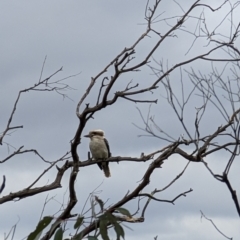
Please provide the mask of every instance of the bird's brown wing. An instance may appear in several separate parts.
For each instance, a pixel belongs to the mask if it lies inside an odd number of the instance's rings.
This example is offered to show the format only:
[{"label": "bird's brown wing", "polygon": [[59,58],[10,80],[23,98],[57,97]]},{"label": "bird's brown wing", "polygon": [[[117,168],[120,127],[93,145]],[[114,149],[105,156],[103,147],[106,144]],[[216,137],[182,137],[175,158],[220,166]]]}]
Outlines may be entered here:
[{"label": "bird's brown wing", "polygon": [[[108,158],[112,156],[111,155],[109,144],[107,139],[105,138],[104,137],[104,141],[106,145],[108,152]],[[110,162],[106,162],[106,166],[108,167],[109,163]]]},{"label": "bird's brown wing", "polygon": [[109,144],[106,138],[104,138],[104,141],[106,145],[108,152],[108,158],[112,156],[111,155]]}]

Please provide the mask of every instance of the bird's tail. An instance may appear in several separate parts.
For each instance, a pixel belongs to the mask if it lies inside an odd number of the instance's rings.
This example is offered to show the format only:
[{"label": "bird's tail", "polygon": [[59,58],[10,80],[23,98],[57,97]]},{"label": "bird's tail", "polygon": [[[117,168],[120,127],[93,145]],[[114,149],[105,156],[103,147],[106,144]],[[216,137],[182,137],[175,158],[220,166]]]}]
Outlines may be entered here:
[{"label": "bird's tail", "polygon": [[107,178],[110,177],[111,177],[111,175],[109,167],[106,163],[103,163],[102,166],[103,171],[105,175]]}]

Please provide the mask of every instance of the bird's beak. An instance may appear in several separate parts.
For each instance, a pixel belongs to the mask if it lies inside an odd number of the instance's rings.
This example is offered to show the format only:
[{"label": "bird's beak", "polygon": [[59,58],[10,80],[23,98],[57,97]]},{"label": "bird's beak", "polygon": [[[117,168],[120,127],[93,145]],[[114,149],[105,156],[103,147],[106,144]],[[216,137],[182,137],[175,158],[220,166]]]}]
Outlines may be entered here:
[{"label": "bird's beak", "polygon": [[89,138],[90,137],[89,134],[88,135],[84,135],[84,137],[88,137]]}]

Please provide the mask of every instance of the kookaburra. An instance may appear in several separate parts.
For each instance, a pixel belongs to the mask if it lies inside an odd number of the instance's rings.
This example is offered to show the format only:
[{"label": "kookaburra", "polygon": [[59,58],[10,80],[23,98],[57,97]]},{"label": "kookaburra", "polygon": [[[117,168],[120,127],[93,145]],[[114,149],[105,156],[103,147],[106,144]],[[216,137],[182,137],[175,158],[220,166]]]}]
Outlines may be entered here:
[{"label": "kookaburra", "polygon": [[[96,160],[104,160],[110,157],[111,157],[111,155],[109,145],[107,140],[104,136],[104,131],[100,130],[93,130],[88,133],[90,134],[83,136],[85,137],[89,137],[90,139],[89,147],[92,154],[93,159]],[[98,164],[99,168],[103,171],[106,177],[110,177],[111,176],[109,166],[109,162],[101,162],[99,163]]]}]

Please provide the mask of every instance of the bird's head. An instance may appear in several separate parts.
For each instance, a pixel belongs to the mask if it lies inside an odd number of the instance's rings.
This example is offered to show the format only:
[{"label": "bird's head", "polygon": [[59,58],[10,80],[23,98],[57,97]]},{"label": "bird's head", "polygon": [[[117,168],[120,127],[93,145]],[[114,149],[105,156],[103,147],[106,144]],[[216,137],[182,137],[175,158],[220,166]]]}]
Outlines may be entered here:
[{"label": "bird's head", "polygon": [[96,136],[104,137],[104,131],[100,129],[97,130],[93,130],[89,132],[89,134],[83,136],[86,137],[87,137],[91,139],[92,138]]}]

